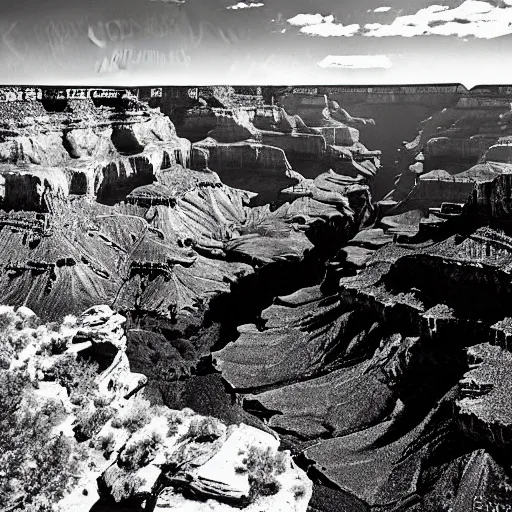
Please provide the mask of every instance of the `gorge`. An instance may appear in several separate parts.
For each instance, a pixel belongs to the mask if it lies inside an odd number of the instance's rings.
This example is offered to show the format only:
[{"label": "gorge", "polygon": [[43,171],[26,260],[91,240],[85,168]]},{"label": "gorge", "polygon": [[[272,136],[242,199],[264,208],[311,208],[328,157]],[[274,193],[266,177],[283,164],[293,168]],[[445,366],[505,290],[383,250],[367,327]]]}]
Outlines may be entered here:
[{"label": "gorge", "polygon": [[[502,87],[465,89],[457,85],[399,88],[202,87],[95,90],[5,89],[0,106],[0,276],[2,343],[1,370],[5,390],[17,375],[26,379],[22,404],[35,415],[47,400],[59,401],[59,419],[51,432],[71,439],[71,453],[81,454],[63,491],[50,496],[61,510],[120,510],[377,511],[388,512],[504,510],[512,500],[509,431],[511,427],[510,374],[512,231],[510,223],[512,156],[512,88]],[[18,475],[0,489],[1,504],[10,510],[50,510],[49,505],[20,488]],[[64,368],[96,364],[93,390],[80,394]],[[12,425],[8,406],[1,425]],[[35,467],[27,459],[15,467]],[[4,440],[4,453],[15,449]]]}]

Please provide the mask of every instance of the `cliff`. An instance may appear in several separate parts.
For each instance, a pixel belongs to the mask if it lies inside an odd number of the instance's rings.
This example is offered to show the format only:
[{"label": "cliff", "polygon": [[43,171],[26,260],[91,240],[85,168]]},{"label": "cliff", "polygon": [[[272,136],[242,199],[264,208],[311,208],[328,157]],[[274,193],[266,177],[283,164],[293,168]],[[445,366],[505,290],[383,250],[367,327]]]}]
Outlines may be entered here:
[{"label": "cliff", "polygon": [[[245,262],[257,261],[269,263],[287,253],[301,260],[312,247],[307,237],[308,225],[323,216],[321,209],[331,210],[334,203],[343,224],[355,217],[350,205],[338,191],[323,191],[294,171],[288,159],[301,144],[267,144],[252,139],[285,136],[284,132],[257,129],[252,121],[258,116],[242,109],[214,112],[218,121],[209,138],[194,144],[178,136],[173,124],[159,111],[136,102],[129,108],[97,106],[90,99],[57,107],[55,103],[45,104],[48,112],[36,117],[5,120],[0,151],[0,173],[4,283],[6,301],[16,305],[25,303],[45,318],[58,319],[73,304],[71,312],[76,313],[98,302],[113,304],[125,311],[138,310],[174,318],[205,307],[212,296],[229,290],[230,283],[254,271]],[[268,232],[254,232],[252,208],[247,207],[258,193],[258,205],[279,201],[284,207],[268,215]],[[291,188],[295,191],[287,196],[304,218],[311,218],[299,232],[281,193]],[[320,134],[297,133],[321,141],[320,149],[305,148],[315,156],[326,144]],[[76,283],[73,302],[67,293],[70,281]],[[282,232],[280,247],[274,246],[277,239],[275,232]],[[278,121],[286,118],[286,114],[278,110]],[[27,246],[20,242],[28,237],[32,241]],[[224,182],[247,192],[224,185],[217,173]],[[252,243],[245,242],[251,232]],[[207,274],[208,280],[196,279]],[[244,242],[233,245],[236,238]]]},{"label": "cliff", "polygon": [[[409,193],[414,199],[409,207],[439,207],[439,194],[434,191],[432,204],[426,204],[422,199],[433,185],[431,178],[420,174],[443,170],[448,174],[443,177],[437,176],[442,188],[453,192],[444,194],[445,201],[456,202],[464,202],[462,192],[466,178],[483,182],[491,172],[507,172],[505,164],[509,163],[508,148],[508,141],[510,133],[510,96],[506,90],[475,89],[460,96],[456,104],[437,112],[422,122],[417,137],[402,148],[399,165],[400,178],[395,189],[386,196],[385,200],[403,201]],[[412,169],[411,165],[417,166],[417,162],[421,162],[422,169]],[[419,180],[407,178],[415,173],[419,175]],[[471,167],[470,176],[467,169]]]},{"label": "cliff", "polygon": [[[41,106],[54,109],[33,122],[20,115],[2,132],[0,286],[10,319],[2,362],[4,370],[24,372],[46,392],[64,403],[63,430],[71,443],[50,445],[70,476],[55,495],[63,510],[276,510],[417,512],[468,511],[481,506],[502,507],[511,502],[508,457],[510,443],[509,370],[512,251],[509,119],[506,90],[466,92],[448,88],[450,105],[422,124],[422,133],[404,147],[394,191],[374,208],[371,191],[380,173],[380,152],[367,149],[365,131],[382,129],[341,97],[339,103],[324,92],[276,92],[297,97],[287,106],[261,103],[259,91],[230,88],[201,88],[172,103],[172,89],[162,94],[174,120],[134,99],[130,108],[85,103]],[[368,105],[417,105],[422,94],[440,95],[442,90],[366,91]],[[28,307],[55,324],[28,328],[19,318],[34,318]],[[36,449],[23,462],[37,470]],[[35,433],[29,416],[20,432]],[[14,495],[16,501],[30,491],[29,483]],[[84,458],[71,465],[68,449]],[[37,481],[32,494],[42,496],[43,482]],[[81,378],[72,378],[65,369],[77,367]],[[16,387],[4,374],[7,390]],[[39,347],[40,335],[50,348]],[[438,108],[434,96],[428,108]]]}]

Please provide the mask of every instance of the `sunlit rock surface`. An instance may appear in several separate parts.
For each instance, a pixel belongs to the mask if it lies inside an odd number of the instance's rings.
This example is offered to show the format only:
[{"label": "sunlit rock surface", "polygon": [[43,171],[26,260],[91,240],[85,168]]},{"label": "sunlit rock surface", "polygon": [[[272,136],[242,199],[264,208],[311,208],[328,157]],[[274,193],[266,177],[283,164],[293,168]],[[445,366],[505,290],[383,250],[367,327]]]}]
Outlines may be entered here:
[{"label": "sunlit rock surface", "polygon": [[[67,437],[72,457],[77,458],[72,481],[64,488],[68,476],[62,475],[62,491],[53,508],[58,511],[121,510],[123,506],[137,505],[140,510],[169,509],[198,510],[206,499],[215,510],[289,510],[305,512],[312,492],[312,483],[293,461],[288,452],[278,452],[279,441],[275,435],[244,424],[227,426],[215,418],[198,415],[189,409],[179,411],[152,405],[140,393],[146,377],[130,373],[130,366],[125,354],[124,318],[103,304],[90,309],[77,318],[69,316],[62,324],[46,326],[27,307],[0,306],[3,334],[9,337],[13,353],[8,355],[2,350],[2,372],[27,372],[29,382],[19,406],[24,412],[42,415],[45,409],[54,411],[54,427],[46,433],[48,441]],[[71,362],[75,365],[95,363],[97,370],[95,381],[81,382],[84,388],[74,387],[69,380],[60,380],[66,361],[70,372]],[[127,390],[125,386],[130,377],[140,381],[136,388]],[[111,365],[104,369],[104,360],[109,354],[114,358]],[[263,491],[265,482],[271,483],[270,491]],[[6,358],[11,358],[9,369],[5,367]],[[91,379],[94,375],[84,375],[82,379]],[[105,352],[105,346],[111,347],[111,353]]]}]

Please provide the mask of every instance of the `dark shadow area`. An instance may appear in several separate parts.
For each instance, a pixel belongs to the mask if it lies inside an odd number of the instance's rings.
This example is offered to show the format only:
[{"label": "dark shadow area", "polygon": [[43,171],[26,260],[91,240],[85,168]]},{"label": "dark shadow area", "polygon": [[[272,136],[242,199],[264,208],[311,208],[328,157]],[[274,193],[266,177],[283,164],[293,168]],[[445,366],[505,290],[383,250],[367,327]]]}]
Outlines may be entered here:
[{"label": "dark shadow area", "polygon": [[144,147],[137,139],[130,127],[119,125],[114,125],[112,131],[111,139],[114,146],[121,154],[128,155],[132,155],[140,153],[143,151]]},{"label": "dark shadow area", "polygon": [[41,103],[44,109],[49,113],[59,113],[64,112],[68,105],[68,99],[42,99]]}]

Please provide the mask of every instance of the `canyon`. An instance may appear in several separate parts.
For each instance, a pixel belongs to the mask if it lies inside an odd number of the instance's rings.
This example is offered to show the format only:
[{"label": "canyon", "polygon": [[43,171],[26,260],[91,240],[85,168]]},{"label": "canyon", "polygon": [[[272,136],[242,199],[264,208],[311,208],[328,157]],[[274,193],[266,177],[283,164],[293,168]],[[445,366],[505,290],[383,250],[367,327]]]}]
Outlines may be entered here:
[{"label": "canyon", "polygon": [[[0,287],[12,350],[6,352],[3,372],[23,367],[48,395],[60,397],[67,414],[62,433],[86,448],[85,460],[97,460],[95,471],[85,469],[58,505],[64,510],[253,510],[425,512],[503,509],[512,499],[508,435],[512,422],[509,392],[510,374],[512,234],[510,222],[512,159],[512,89],[504,87],[465,89],[459,86],[393,88],[329,88],[257,87],[147,88],[73,94],[65,91],[5,89],[0,104]],[[98,365],[97,391],[113,410],[101,429],[84,438],[79,427],[82,414],[53,376],[64,354]],[[41,343],[29,342],[20,352],[9,331],[33,318],[45,324],[59,350],[41,355]],[[256,493],[253,456],[275,477]],[[147,422],[130,431],[133,412],[147,411]],[[117,441],[103,458],[98,443],[107,438]],[[88,414],[103,410],[96,399]]]}]

